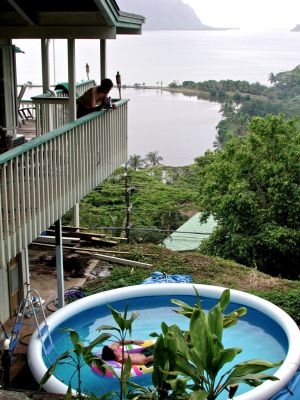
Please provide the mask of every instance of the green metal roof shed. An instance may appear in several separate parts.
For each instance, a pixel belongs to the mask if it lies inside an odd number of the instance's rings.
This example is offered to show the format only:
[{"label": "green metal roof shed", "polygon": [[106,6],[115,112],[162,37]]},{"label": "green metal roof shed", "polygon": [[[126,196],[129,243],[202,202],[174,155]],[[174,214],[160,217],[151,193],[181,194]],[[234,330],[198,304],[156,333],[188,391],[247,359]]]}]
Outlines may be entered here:
[{"label": "green metal roof shed", "polygon": [[200,223],[200,217],[201,213],[197,213],[182,225],[174,232],[167,238],[163,242],[164,246],[169,249],[175,251],[183,251],[194,250],[198,248],[202,240],[207,238],[212,232],[215,226],[216,226],[216,222],[212,216],[209,217],[206,223]]}]

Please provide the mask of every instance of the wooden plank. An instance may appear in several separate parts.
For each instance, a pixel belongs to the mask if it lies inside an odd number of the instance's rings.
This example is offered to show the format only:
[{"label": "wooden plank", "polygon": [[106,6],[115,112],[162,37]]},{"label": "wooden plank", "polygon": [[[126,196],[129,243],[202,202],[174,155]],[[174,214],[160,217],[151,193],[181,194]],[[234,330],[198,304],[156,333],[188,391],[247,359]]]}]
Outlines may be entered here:
[{"label": "wooden plank", "polygon": [[102,254],[95,254],[95,257],[100,259],[103,260],[123,265],[135,266],[139,266],[144,268],[148,268],[152,267],[152,264],[149,264],[135,261],[111,256],[106,255]]},{"label": "wooden plank", "polygon": [[[55,244],[55,236],[38,236],[37,238],[33,240],[33,242],[46,243]],[[80,243],[80,239],[78,238],[73,237],[65,238],[67,237],[62,237],[62,240],[63,244],[68,244],[68,245],[72,244],[76,244]]]},{"label": "wooden plank", "polygon": [[[63,236],[68,237],[70,236],[82,239],[88,240],[92,240],[92,238],[105,238],[106,235],[104,234],[98,234],[90,232],[79,232],[65,231],[63,228]],[[50,235],[54,233],[54,230],[50,229],[50,230],[45,231],[50,234]]]}]

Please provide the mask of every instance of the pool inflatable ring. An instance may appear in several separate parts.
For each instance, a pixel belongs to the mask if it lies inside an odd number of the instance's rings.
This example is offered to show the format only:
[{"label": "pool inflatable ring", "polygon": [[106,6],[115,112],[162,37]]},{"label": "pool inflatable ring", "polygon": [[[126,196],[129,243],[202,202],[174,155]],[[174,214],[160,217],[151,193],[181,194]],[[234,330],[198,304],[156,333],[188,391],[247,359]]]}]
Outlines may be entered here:
[{"label": "pool inflatable ring", "polygon": [[[130,354],[131,353],[139,353],[144,349],[148,347],[153,346],[156,341],[150,339],[145,341],[140,345],[128,344],[124,346],[126,352]],[[132,365],[130,373],[130,377],[140,376],[153,371],[153,365],[149,366],[143,365]],[[121,368],[122,364],[114,360],[109,360],[105,362],[110,365],[114,370],[117,376],[120,377],[121,375]],[[93,364],[92,370],[95,374],[103,376],[102,372]],[[110,377],[116,377],[110,371],[106,371],[105,376]],[[101,357],[101,350],[94,355]]]}]

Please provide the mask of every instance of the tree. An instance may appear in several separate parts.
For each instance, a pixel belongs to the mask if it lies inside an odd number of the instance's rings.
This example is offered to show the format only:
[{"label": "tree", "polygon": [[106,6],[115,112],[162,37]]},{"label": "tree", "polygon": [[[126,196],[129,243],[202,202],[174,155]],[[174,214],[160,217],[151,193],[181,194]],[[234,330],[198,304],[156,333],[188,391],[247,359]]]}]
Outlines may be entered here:
[{"label": "tree", "polygon": [[276,75],[273,74],[275,73],[270,73],[268,77],[268,81],[272,84],[273,84],[277,82]]},{"label": "tree", "polygon": [[222,152],[207,152],[204,156],[197,159],[199,171],[199,183],[200,191],[199,200],[200,210],[205,211],[204,220],[211,213],[218,222],[218,226],[209,239],[203,243],[201,250],[206,253],[232,259],[250,266],[254,266],[271,274],[280,274],[291,277],[299,277],[300,235],[300,166],[299,162],[300,146],[300,134],[295,120],[286,121],[282,115],[276,116],[269,115],[265,118],[256,117],[251,120],[249,127],[249,136],[233,138],[224,145]]},{"label": "tree", "polygon": [[130,167],[136,170],[141,169],[143,167],[144,163],[144,161],[140,155],[133,154],[132,157],[131,155],[128,162]]},{"label": "tree", "polygon": [[149,152],[146,156],[145,161],[149,163],[147,164],[154,167],[160,165],[163,160],[163,158],[162,157],[158,155],[158,151],[152,151],[154,152]]}]

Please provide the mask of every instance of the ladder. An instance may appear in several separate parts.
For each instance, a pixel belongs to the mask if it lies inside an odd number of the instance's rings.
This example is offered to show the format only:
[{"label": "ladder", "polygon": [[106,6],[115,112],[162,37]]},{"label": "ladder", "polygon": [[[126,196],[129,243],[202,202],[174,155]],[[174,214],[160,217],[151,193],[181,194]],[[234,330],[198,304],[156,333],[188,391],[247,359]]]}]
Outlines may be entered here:
[{"label": "ladder", "polygon": [[[10,341],[10,345],[9,350],[13,356],[16,346],[20,339],[20,331],[23,325],[30,325],[35,327],[38,332],[38,336],[41,340],[42,345],[44,353],[49,363],[52,364],[50,357],[50,353],[54,350],[57,356],[57,353],[52,340],[43,306],[43,302],[37,290],[33,289],[28,291],[26,296],[20,303],[14,324],[12,330]],[[33,322],[25,322],[24,319],[26,317],[33,317]],[[42,321],[40,323],[38,319],[38,314],[41,314]],[[47,347],[45,343],[47,337],[49,342]]]}]

